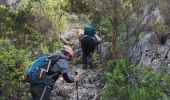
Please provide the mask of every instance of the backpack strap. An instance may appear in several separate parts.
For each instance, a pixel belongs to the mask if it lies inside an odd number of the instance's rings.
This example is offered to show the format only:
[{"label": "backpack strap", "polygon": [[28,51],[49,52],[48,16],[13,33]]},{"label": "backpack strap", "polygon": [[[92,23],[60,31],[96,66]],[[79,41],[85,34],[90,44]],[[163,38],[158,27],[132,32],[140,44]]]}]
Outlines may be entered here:
[{"label": "backpack strap", "polygon": [[60,56],[59,54],[58,56],[55,60],[54,62],[53,60],[50,66],[50,69],[53,68],[55,63],[60,59],[65,59],[65,58]]},{"label": "backpack strap", "polygon": [[55,72],[55,73],[48,76],[50,78],[51,78],[57,75],[60,75],[60,72]]},{"label": "backpack strap", "polygon": [[81,39],[81,40],[86,37],[88,37],[94,39],[96,42],[97,40],[97,38],[92,36],[87,35],[83,35]]},{"label": "backpack strap", "polygon": [[[44,64],[42,66],[39,78],[41,78],[43,73],[44,72],[48,73],[50,69],[51,70],[53,68],[55,63],[60,59],[64,59],[66,58],[62,57],[58,54],[53,54],[48,57],[48,61]],[[47,68],[44,67],[48,66],[47,67]],[[56,56],[58,57],[55,57]],[[53,74],[52,73],[52,75],[53,75]],[[51,75],[50,74],[50,76],[51,76]]]}]

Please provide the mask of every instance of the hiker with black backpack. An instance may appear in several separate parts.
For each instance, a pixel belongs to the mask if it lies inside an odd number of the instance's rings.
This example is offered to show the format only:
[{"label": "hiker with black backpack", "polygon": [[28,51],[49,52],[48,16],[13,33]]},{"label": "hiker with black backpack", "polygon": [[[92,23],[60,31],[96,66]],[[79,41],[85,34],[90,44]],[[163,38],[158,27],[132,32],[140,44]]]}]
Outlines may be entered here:
[{"label": "hiker with black backpack", "polygon": [[70,74],[68,74],[68,61],[73,59],[73,54],[74,56],[73,50],[68,46],[63,46],[63,48],[59,51],[54,54],[46,56],[41,57],[34,61],[31,65],[27,70],[27,75],[26,80],[31,84],[30,86],[30,90],[33,100],[50,100],[50,96],[51,92],[53,89],[54,84],[57,79],[58,79],[60,75],[62,75],[64,79],[67,83],[71,83],[80,81],[80,79],[79,75],[77,75],[73,77],[70,76]]},{"label": "hiker with black backpack", "polygon": [[82,59],[83,63],[83,69],[87,69],[88,66],[90,61],[90,57],[91,57],[94,51],[96,46],[97,46],[97,44],[101,42],[101,38],[99,38],[94,27],[90,24],[86,24],[84,27],[84,31],[83,33],[79,33],[78,36],[79,41],[81,42],[81,46],[83,53],[83,61]]}]

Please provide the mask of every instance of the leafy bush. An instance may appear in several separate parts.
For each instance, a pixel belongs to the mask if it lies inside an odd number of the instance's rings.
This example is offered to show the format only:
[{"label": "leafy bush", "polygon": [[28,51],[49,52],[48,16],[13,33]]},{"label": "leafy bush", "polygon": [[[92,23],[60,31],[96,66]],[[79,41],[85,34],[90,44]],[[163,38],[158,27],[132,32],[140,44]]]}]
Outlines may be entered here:
[{"label": "leafy bush", "polygon": [[90,67],[97,67],[99,65],[100,61],[100,55],[96,53],[94,53],[90,59]]},{"label": "leafy bush", "polygon": [[73,22],[75,21],[78,21],[78,16],[74,14],[70,15],[69,14],[68,19]]},{"label": "leafy bush", "polygon": [[[154,71],[151,67],[142,67],[134,65],[129,63],[124,59],[121,59],[116,62],[116,65],[111,64],[111,65],[113,68],[114,69],[110,72],[106,74],[106,75],[108,82],[107,87],[102,94],[102,99],[105,100],[128,100],[157,100],[157,99],[161,100],[165,100],[169,98],[170,98],[170,91],[169,93],[170,86],[169,81],[170,83],[170,77],[168,77],[167,71],[163,70],[162,71],[164,72],[159,73]],[[163,69],[167,68],[165,67],[167,66],[162,66]]]},{"label": "leafy bush", "polygon": [[0,74],[0,85],[1,83],[0,90],[0,96],[1,100],[9,100],[13,99],[13,100],[18,98],[19,100],[19,97],[24,96],[24,93],[25,89],[23,88],[23,84],[22,82],[24,78],[25,66],[26,66],[30,63],[29,56],[28,56],[26,51],[21,49],[22,50],[17,50],[10,42],[8,39],[0,39],[0,69],[1,67]]},{"label": "leafy bush", "polygon": [[53,0],[44,1],[45,7],[44,6],[46,12],[48,12],[47,15],[44,15],[42,8],[40,9],[39,3],[34,2],[31,0],[21,0],[20,2],[20,6],[16,10],[12,10],[5,7],[0,6],[0,61],[0,69],[1,67],[0,74],[0,100],[28,100],[30,99],[26,96],[28,95],[28,90],[23,83],[25,68],[27,66],[30,64],[32,59],[43,53],[45,53],[54,52],[60,45],[58,42],[58,36],[59,35],[55,34],[63,31],[66,19],[65,14],[61,7],[63,4],[63,7],[67,4],[63,3],[59,2],[61,1],[54,1],[53,3]]}]

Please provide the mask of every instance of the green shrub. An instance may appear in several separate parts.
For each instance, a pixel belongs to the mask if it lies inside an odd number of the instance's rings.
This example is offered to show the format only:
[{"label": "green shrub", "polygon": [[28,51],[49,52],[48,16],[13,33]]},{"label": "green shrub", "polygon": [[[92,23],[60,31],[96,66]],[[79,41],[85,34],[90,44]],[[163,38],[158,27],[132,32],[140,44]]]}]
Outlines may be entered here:
[{"label": "green shrub", "polygon": [[[116,65],[111,65],[113,68],[114,69],[110,72],[106,74],[106,75],[108,82],[107,87],[102,94],[102,99],[105,100],[114,100],[113,98],[115,98],[115,100],[149,100],[165,100],[170,97],[169,93],[170,86],[169,81],[170,83],[170,76],[169,78],[167,72],[161,72],[161,74],[155,71],[150,67],[143,67],[134,65],[129,63],[124,59],[121,59],[116,62]],[[161,66],[164,67],[166,66]]]},{"label": "green shrub", "polygon": [[1,67],[0,74],[0,82],[1,86],[0,87],[0,96],[1,100],[11,100],[11,99],[15,100],[20,97],[17,96],[20,96],[24,94],[25,89],[20,87],[23,87],[23,83],[22,82],[24,78],[25,66],[28,66],[30,62],[29,58],[26,51],[21,49],[22,50],[17,50],[10,42],[8,39],[0,39],[0,69]]}]

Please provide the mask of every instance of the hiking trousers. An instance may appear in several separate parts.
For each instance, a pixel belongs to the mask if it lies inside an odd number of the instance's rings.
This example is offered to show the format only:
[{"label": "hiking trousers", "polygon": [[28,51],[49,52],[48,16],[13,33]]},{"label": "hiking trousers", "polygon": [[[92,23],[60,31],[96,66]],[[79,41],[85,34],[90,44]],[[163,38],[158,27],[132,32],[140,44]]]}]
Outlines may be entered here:
[{"label": "hiking trousers", "polygon": [[45,85],[31,85],[30,87],[30,91],[32,96],[32,100],[50,100],[51,90],[50,88]]},{"label": "hiking trousers", "polygon": [[93,37],[86,35],[85,37],[84,35],[81,41],[81,45],[83,53],[83,64],[85,65],[89,64],[89,60],[90,54],[94,52],[96,45],[96,39]]}]

